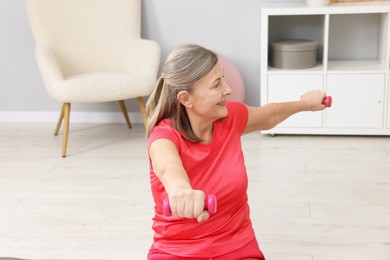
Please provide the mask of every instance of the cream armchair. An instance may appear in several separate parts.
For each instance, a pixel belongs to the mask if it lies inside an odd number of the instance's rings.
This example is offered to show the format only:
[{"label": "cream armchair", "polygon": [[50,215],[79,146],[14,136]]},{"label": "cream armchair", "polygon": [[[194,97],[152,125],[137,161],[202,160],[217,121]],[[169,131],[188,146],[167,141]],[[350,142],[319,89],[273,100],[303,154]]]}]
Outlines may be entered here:
[{"label": "cream armchair", "polygon": [[86,103],[118,101],[129,128],[132,126],[123,100],[137,98],[140,111],[145,124],[147,119],[145,111],[143,96],[149,95],[153,89],[155,83],[160,61],[160,47],[155,41],[141,39],[141,0],[25,0],[26,7],[32,31],[36,45],[36,60],[46,88],[49,95],[63,104],[55,132],[56,136],[64,121],[63,132],[62,157],[66,157],[71,103]]}]

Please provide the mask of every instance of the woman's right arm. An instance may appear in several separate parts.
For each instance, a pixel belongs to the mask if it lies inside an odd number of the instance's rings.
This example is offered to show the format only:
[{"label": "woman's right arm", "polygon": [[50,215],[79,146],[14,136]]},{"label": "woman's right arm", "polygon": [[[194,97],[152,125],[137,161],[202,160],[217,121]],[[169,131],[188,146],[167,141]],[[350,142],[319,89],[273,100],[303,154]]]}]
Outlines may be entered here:
[{"label": "woman's right arm", "polygon": [[149,154],[151,159],[153,170],[154,172],[162,183],[169,197],[171,210],[173,214],[181,217],[192,218],[197,218],[199,222],[203,221],[209,218],[209,213],[204,208],[204,202],[205,196],[203,191],[192,189],[188,176],[184,168],[176,146],[173,142],[167,139],[157,139],[149,146]]}]

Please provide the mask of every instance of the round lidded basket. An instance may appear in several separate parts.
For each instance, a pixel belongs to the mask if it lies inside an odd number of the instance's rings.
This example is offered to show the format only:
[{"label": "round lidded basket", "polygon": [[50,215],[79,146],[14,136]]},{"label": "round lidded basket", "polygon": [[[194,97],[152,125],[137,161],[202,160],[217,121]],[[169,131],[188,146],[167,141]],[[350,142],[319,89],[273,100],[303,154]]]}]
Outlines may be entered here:
[{"label": "round lidded basket", "polygon": [[316,66],[317,62],[317,48],[318,44],[316,41],[300,39],[293,40],[286,40],[271,42],[271,66],[276,68],[285,69],[301,69],[310,68]]}]

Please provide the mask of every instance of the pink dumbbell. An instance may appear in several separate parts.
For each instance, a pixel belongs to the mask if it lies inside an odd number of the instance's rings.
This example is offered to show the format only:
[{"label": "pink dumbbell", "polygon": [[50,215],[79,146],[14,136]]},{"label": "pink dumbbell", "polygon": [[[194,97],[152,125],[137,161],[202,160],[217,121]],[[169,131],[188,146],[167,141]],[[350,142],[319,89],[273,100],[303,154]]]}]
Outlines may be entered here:
[{"label": "pink dumbbell", "polygon": [[[212,194],[208,195],[205,201],[205,209],[207,209],[210,214],[211,215],[216,213],[217,211],[217,203],[216,196]],[[165,198],[163,202],[163,212],[165,216],[170,216],[172,215],[171,208],[170,210],[169,198]]]},{"label": "pink dumbbell", "polygon": [[331,96],[327,96],[323,99],[322,104],[323,104],[327,107],[331,107],[332,105],[332,98]]},{"label": "pink dumbbell", "polygon": [[[323,99],[322,104],[325,105],[327,107],[331,107],[332,105],[332,98],[331,96],[327,96]],[[302,96],[301,97],[302,99]]]}]

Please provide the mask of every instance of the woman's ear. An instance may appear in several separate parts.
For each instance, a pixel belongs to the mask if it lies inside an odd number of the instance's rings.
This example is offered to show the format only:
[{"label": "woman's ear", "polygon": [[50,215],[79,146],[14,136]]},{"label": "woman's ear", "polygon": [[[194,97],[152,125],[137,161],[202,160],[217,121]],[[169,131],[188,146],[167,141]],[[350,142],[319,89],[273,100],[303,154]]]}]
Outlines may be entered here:
[{"label": "woman's ear", "polygon": [[187,108],[191,108],[192,106],[191,98],[188,92],[186,91],[181,91],[177,94],[177,98],[180,103]]}]

